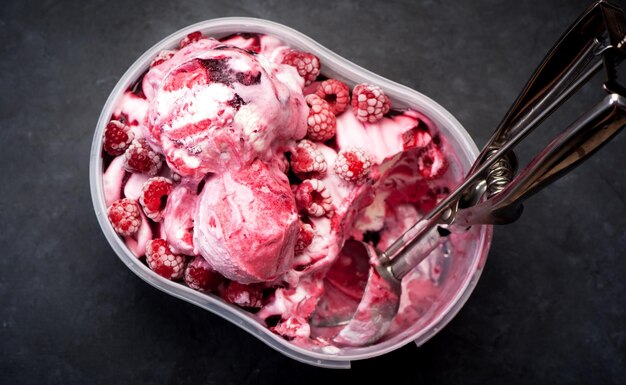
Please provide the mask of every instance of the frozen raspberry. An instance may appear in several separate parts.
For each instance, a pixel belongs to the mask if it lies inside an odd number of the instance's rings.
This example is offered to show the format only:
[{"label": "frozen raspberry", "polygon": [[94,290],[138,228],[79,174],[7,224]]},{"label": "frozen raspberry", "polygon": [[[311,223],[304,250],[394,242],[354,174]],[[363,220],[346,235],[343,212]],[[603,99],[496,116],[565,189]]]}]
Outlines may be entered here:
[{"label": "frozen raspberry", "polygon": [[161,156],[150,148],[145,139],[135,139],[124,153],[125,161],[124,166],[128,171],[141,173],[153,176],[157,174],[161,167],[162,163]]},{"label": "frozen raspberry", "polygon": [[291,167],[293,172],[302,179],[307,179],[312,177],[316,177],[320,178],[326,175],[327,167],[327,163],[322,153],[316,149],[316,144],[308,140],[303,140],[298,143],[295,153],[292,153],[291,160]]},{"label": "frozen raspberry", "polygon": [[134,135],[128,126],[117,120],[111,120],[107,125],[105,129],[104,141],[103,146],[106,152],[114,156],[123,154],[134,139]]},{"label": "frozen raspberry", "polygon": [[336,130],[336,118],[330,108],[328,103],[315,94],[311,94],[306,96],[305,100],[310,108],[307,120],[307,137],[316,141],[325,141],[334,137]]},{"label": "frozen raspberry", "polygon": [[200,40],[205,38],[205,37],[200,31],[196,31],[189,34],[180,41],[179,48],[181,49],[187,46]]},{"label": "frozen raspberry", "polygon": [[285,55],[282,61],[283,64],[288,64],[296,69],[299,75],[305,79],[305,85],[308,85],[315,81],[320,72],[320,63],[318,58],[314,55],[310,53],[296,50],[292,50]]},{"label": "frozen raspberry", "polygon": [[330,105],[332,111],[335,115],[339,115],[340,113],[344,112],[350,102],[349,87],[344,82],[334,79],[329,79],[320,83],[316,91],[316,94]]},{"label": "frozen raspberry", "polygon": [[223,295],[225,300],[230,303],[246,308],[258,308],[262,307],[262,287],[258,284],[253,284],[247,285],[239,283],[235,281],[231,281],[228,286]]},{"label": "frozen raspberry", "polygon": [[146,244],[146,260],[151,270],[163,277],[170,280],[176,280],[182,278],[184,270],[185,257],[174,253],[166,240],[158,238],[148,241]]},{"label": "frozen raspberry", "polygon": [[173,187],[173,182],[169,179],[162,177],[155,177],[146,181],[143,186],[140,194],[139,201],[146,216],[156,222],[160,222],[163,218],[163,211],[165,208],[167,202],[168,196],[171,192]]},{"label": "frozen raspberry", "polygon": [[205,292],[215,291],[224,280],[223,276],[213,270],[203,257],[197,256],[189,263],[188,263],[184,271],[184,279],[186,284],[192,289]]},{"label": "frozen raspberry", "polygon": [[108,208],[108,218],[117,234],[124,236],[131,236],[137,232],[141,224],[141,219],[139,207],[135,201],[130,199],[125,198],[116,201]]},{"label": "frozen raspberry", "polygon": [[295,192],[295,197],[298,208],[312,216],[317,217],[328,215],[332,212],[332,197],[322,181],[318,179],[307,179],[298,186]]},{"label": "frozen raspberry", "polygon": [[342,150],[339,152],[333,167],[335,173],[341,178],[346,181],[353,182],[358,184],[363,182],[369,173],[371,166],[371,161],[369,156],[363,149],[356,147],[358,148],[350,148]]},{"label": "frozen raspberry", "polygon": [[152,61],[150,65],[150,68],[154,67],[161,64],[166,61],[173,57],[176,52],[177,51],[169,50],[161,50]]},{"label": "frozen raspberry", "polygon": [[294,252],[295,255],[299,255],[312,243],[315,233],[315,232],[310,224],[299,221],[299,230]]},{"label": "frozen raspberry", "polygon": [[437,178],[443,175],[447,170],[449,164],[443,153],[441,151],[434,143],[432,143],[421,150],[418,156],[417,167],[418,165],[418,171],[424,179],[429,180]]},{"label": "frozen raspberry", "polygon": [[403,149],[405,150],[413,148],[422,148],[427,146],[432,142],[432,138],[429,132],[418,127],[416,127],[407,131],[402,134],[403,145]]},{"label": "frozen raspberry", "polygon": [[390,100],[384,93],[380,87],[364,83],[358,85],[354,88],[351,102],[354,114],[360,121],[372,123],[379,121],[390,109]]}]

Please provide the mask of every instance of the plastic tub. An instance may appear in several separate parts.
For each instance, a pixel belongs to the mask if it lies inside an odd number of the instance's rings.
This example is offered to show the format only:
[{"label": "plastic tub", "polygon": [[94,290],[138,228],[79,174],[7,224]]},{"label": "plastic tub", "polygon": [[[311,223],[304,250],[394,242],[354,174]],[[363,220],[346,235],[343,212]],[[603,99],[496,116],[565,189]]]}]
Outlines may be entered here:
[{"label": "plastic tub", "polygon": [[251,314],[216,297],[195,291],[181,284],[164,279],[154,273],[132,255],[121,238],[117,236],[107,218],[103,189],[101,148],[104,129],[123,93],[148,67],[151,61],[159,51],[176,47],[181,38],[194,31],[201,31],[205,35],[219,38],[237,32],[247,32],[269,34],[275,36],[294,48],[314,53],[320,58],[325,76],[342,79],[349,84],[367,82],[381,86],[392,100],[394,107],[412,107],[429,117],[456,153],[458,160],[457,171],[459,175],[468,169],[478,153],[477,147],[460,123],[447,111],[434,101],[420,93],[381,77],[354,64],[332,52],[301,33],[277,23],[259,19],[234,17],[209,20],[192,25],[174,33],[149,49],[126,71],[111,93],[101,113],[95,132],[90,157],[90,180],[92,199],[97,217],[104,234],[114,250],[127,267],[146,282],[169,294],[217,314],[245,330],[276,350],[296,360],[313,365],[332,368],[350,368],[350,361],[365,359],[385,354],[413,341],[419,346],[427,341],[446,325],[464,304],[477,283],[489,249],[492,232],[491,226],[476,227],[472,231],[472,241],[459,253],[452,256],[445,279],[441,285],[441,293],[432,309],[410,327],[367,347],[345,348],[336,353],[309,350],[292,344],[269,330]]}]

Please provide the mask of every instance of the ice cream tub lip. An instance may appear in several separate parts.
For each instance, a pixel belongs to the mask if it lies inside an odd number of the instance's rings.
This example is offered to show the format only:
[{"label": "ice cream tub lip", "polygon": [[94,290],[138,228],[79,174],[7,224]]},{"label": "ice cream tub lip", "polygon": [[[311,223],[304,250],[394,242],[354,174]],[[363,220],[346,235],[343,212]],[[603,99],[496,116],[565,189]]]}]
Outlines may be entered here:
[{"label": "ice cream tub lip", "polygon": [[212,312],[235,324],[286,356],[311,365],[332,368],[349,368],[351,361],[375,357],[394,350],[413,341],[419,346],[429,340],[455,316],[468,299],[480,276],[489,250],[492,234],[492,226],[481,226],[474,245],[476,250],[468,257],[471,261],[455,293],[445,300],[445,304],[429,322],[418,330],[399,333],[391,338],[366,347],[343,349],[339,351],[311,350],[293,344],[272,332],[251,314],[225,302],[215,295],[198,292],[178,283],[167,280],[154,273],[131,253],[121,238],[117,236],[108,220],[102,179],[103,171],[102,147],[104,129],[124,92],[140,77],[160,50],[174,48],[181,39],[191,32],[200,31],[206,36],[221,37],[240,32],[271,34],[294,48],[314,53],[321,60],[326,77],[335,77],[354,84],[364,82],[380,85],[397,107],[413,107],[431,119],[452,145],[463,167],[468,168],[478,154],[478,149],[469,134],[449,112],[430,98],[416,91],[375,74],[339,56],[298,31],[277,23],[261,19],[242,17],[228,17],[203,21],[184,28],[170,35],[149,49],[135,61],[117,83],[107,100],[98,120],[90,153],[90,188],[95,212],[102,230],[111,246],[123,263],[141,279],[160,290]]}]

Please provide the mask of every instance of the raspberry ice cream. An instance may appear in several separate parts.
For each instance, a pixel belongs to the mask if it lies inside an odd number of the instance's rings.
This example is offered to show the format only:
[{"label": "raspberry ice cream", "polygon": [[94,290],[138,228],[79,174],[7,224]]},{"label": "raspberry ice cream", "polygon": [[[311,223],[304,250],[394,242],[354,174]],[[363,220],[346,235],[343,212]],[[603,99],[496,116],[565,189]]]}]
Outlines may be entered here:
[{"label": "raspberry ice cream", "polygon": [[244,166],[256,158],[269,162],[288,149],[292,141],[303,137],[306,132],[305,120],[307,111],[302,93],[302,79],[292,67],[285,65],[274,65],[262,56],[212,39],[202,39],[185,47],[147,73],[143,81],[143,91],[149,104],[144,130],[152,145],[163,153],[170,168],[183,177],[198,181],[210,173],[219,173],[223,170]]},{"label": "raspberry ice cream", "polygon": [[[294,50],[274,37],[258,34],[237,34],[218,40],[194,32],[181,41],[178,49],[159,52],[144,75],[126,92],[106,129],[103,149],[105,197],[112,225],[136,257],[142,259],[157,274],[203,292],[209,292],[250,311],[272,331],[300,345],[317,347],[330,345],[331,335],[308,324],[320,300],[340,306],[347,300],[330,292],[335,275],[326,275],[335,263],[342,263],[341,250],[347,239],[363,240],[382,250],[446,195],[452,177],[447,172],[451,159],[445,141],[427,117],[411,109],[394,109],[393,103],[377,85],[359,84],[352,88],[339,79],[325,79],[323,63],[313,54]],[[419,302],[420,294],[412,291],[403,301],[394,331],[419,316],[410,305]],[[422,288],[434,284],[428,275],[415,273],[410,287]],[[359,272],[348,269],[345,277]]]},{"label": "raspberry ice cream", "polygon": [[[307,110],[302,93],[302,79],[291,66],[275,65],[262,56],[212,39],[201,39],[186,46],[148,72],[143,81],[143,92],[149,105],[143,130],[152,145],[164,155],[169,167],[189,183],[198,183],[204,179],[206,186],[199,198],[195,218],[194,251],[204,256],[214,269],[230,279],[245,283],[273,280],[288,270],[293,257],[298,217],[286,175],[272,166],[272,161],[305,135]],[[175,238],[174,244],[181,242]]]},{"label": "raspberry ice cream", "polygon": [[257,159],[250,166],[238,169],[232,173],[228,171],[219,177],[210,177],[200,195],[195,221],[194,243],[199,254],[208,257],[211,266],[229,279],[244,283],[271,281],[288,271],[292,263],[298,228],[298,214],[287,176],[279,170],[273,171]]}]

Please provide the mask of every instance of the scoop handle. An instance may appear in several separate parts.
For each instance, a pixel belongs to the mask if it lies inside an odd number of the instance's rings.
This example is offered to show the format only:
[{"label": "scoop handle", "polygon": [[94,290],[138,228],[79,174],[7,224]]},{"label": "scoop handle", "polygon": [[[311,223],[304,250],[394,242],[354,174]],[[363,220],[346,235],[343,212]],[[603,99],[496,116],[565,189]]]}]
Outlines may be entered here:
[{"label": "scoop handle", "polygon": [[[456,223],[465,224],[505,224],[514,221],[521,215],[522,209],[521,203],[530,196],[580,164],[618,132],[623,126],[625,88],[618,69],[626,58],[626,18],[623,11],[605,1],[599,0],[587,9],[556,43],[534,73],[492,137],[479,156],[470,173],[483,170],[486,163],[491,164],[486,174],[488,198],[479,204],[459,209],[451,215]],[[565,101],[593,77],[603,67],[607,76],[603,88],[610,94],[558,136],[532,160],[521,174],[515,177],[516,159],[512,149]]]},{"label": "scoop handle", "polygon": [[620,82],[624,80],[619,78],[617,67],[626,55],[626,46],[624,42],[626,27],[624,12],[619,8],[603,0],[598,0],[586,9],[583,13],[566,31],[547,54],[530,78],[479,155],[472,171],[481,165],[491,157],[493,148],[499,148],[522,130],[539,123],[590,78],[583,72],[601,55],[603,60],[597,62],[595,68],[588,72],[594,72],[602,67],[603,62],[606,73],[605,89],[610,93],[626,94],[626,90]]},{"label": "scoop handle", "polygon": [[[381,253],[381,265],[395,278],[400,279],[427,256],[441,241],[439,223],[452,223],[464,226],[479,224],[505,224],[516,220],[521,213],[524,200],[583,162],[626,125],[626,92],[616,68],[626,59],[626,22],[623,11],[603,0],[599,0],[587,9],[583,14],[566,32],[551,50],[535,72],[479,156],[473,167],[460,185],[437,205],[434,209],[392,244],[388,249]],[[491,191],[487,199],[482,199],[486,188],[490,189],[488,175],[502,158],[514,158],[512,149],[595,74],[604,66],[607,76],[604,86],[609,95],[560,134],[541,152],[532,160],[520,174],[498,187],[498,191]]]},{"label": "scoop handle", "polygon": [[571,126],[554,139],[550,144],[529,163],[527,167],[510,182],[505,189],[489,199],[470,207],[458,210],[454,218],[454,224],[461,226],[470,226],[476,224],[507,224],[518,218],[522,210],[522,202],[576,167],[585,161],[626,126],[626,98],[618,94],[609,94],[601,102],[574,122]]}]

